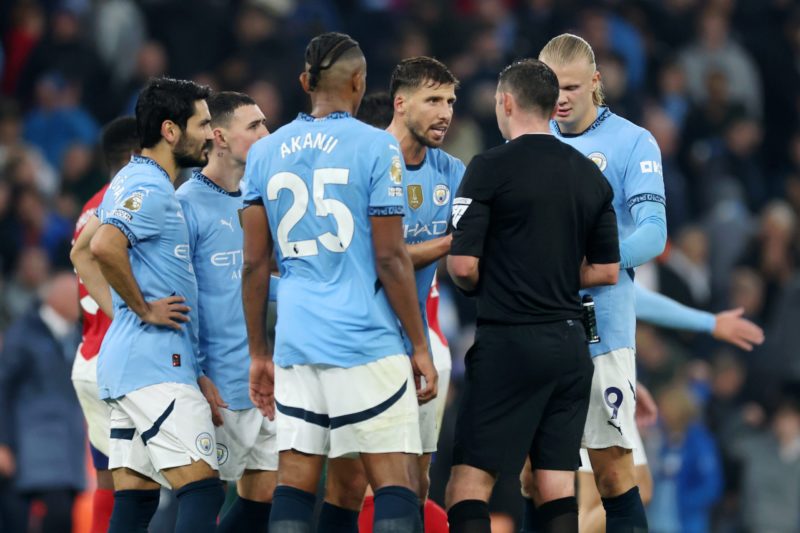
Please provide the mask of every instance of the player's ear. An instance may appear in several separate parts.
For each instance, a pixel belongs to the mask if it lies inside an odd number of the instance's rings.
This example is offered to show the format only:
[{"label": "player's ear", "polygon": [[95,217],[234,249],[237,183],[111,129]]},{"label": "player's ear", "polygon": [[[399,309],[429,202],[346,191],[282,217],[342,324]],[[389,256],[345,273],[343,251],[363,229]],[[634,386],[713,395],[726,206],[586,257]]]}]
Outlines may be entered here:
[{"label": "player's ear", "polygon": [[212,133],[214,137],[214,142],[221,147],[227,147],[227,141],[225,137],[225,131],[221,128],[217,127],[212,129]]},{"label": "player's ear", "polygon": [[397,93],[394,98],[393,104],[394,112],[398,114],[403,114],[405,110],[405,105],[406,101],[404,97],[401,93]]},{"label": "player's ear", "polygon": [[513,106],[513,98],[512,94],[507,92],[502,93],[503,103],[503,108],[506,116],[510,116]]},{"label": "player's ear", "polygon": [[181,132],[181,128],[177,124],[170,120],[164,120],[161,125],[161,135],[170,145],[175,144],[179,140]]},{"label": "player's ear", "polygon": [[359,69],[353,73],[352,78],[352,89],[354,93],[361,94],[363,95],[365,89],[366,83],[366,74],[363,70]]},{"label": "player's ear", "polygon": [[299,80],[302,88],[304,92],[309,94],[312,92],[310,86],[308,78],[308,73],[309,72],[305,71],[299,75]]}]

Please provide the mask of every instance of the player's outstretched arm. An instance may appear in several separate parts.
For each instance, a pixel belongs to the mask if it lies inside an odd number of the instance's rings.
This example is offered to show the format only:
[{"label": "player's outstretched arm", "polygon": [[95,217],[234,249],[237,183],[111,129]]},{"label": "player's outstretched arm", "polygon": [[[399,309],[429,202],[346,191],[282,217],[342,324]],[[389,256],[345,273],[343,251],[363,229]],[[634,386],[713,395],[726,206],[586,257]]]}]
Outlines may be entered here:
[{"label": "player's outstretched arm", "polygon": [[417,298],[413,266],[406,249],[403,237],[402,221],[400,216],[370,216],[377,274],[392,307],[413,345],[412,363],[416,378],[425,377],[425,387],[417,383],[418,399],[422,404],[436,397],[438,386],[438,377],[431,358]]},{"label": "player's outstretched arm", "polygon": [[100,267],[103,276],[125,302],[143,321],[153,325],[169,327],[177,330],[181,329],[181,323],[188,322],[189,318],[187,314],[191,309],[183,303],[185,299],[181,296],[174,295],[150,302],[145,301],[139,286],[132,272],[128,254],[128,239],[120,229],[110,224],[103,224],[97,230],[90,243],[90,249]]},{"label": "player's outstretched arm", "polygon": [[446,255],[450,250],[452,239],[452,233],[444,236],[420,243],[407,245],[406,247],[412,262],[414,269],[418,270],[428,266]]},{"label": "player's outstretched arm", "polygon": [[685,330],[710,334],[719,340],[732,344],[746,351],[751,351],[753,346],[762,344],[765,339],[763,329],[747,319],[743,317],[743,309],[733,309],[714,314],[689,307],[679,303],[665,296],[645,288],[635,282],[635,306],[637,319],[665,328]]},{"label": "player's outstretched arm", "polygon": [[103,276],[99,265],[90,249],[90,243],[101,224],[98,216],[91,216],[79,234],[70,252],[70,259],[77,273],[90,295],[95,301],[106,316],[113,318],[113,307],[111,294],[108,283]]},{"label": "player's outstretched arm", "polygon": [[251,358],[250,379],[250,399],[269,420],[274,420],[274,368],[272,360],[272,348],[267,336],[266,325],[267,301],[270,290],[270,260],[273,250],[273,243],[266,211],[261,204],[247,206],[242,213],[242,223],[244,235],[242,279],[242,299],[248,338],[248,345]]}]

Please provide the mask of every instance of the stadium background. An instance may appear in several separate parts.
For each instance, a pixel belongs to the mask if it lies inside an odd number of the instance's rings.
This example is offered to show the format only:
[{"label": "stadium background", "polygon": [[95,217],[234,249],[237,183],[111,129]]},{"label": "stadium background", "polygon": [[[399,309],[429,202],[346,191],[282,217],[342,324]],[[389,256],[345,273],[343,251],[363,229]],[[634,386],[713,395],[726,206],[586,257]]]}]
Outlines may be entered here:
[{"label": "stadium background", "polygon": [[[137,92],[148,77],[165,74],[195,79],[216,88],[246,91],[259,102],[272,131],[292,118],[306,104],[297,82],[304,46],[312,35],[328,30],[346,31],[359,40],[368,58],[368,93],[387,89],[389,72],[400,58],[430,54],[444,61],[461,80],[455,117],[444,148],[467,163],[474,154],[501,142],[495,123],[493,98],[498,71],[512,59],[536,55],[546,40],[563,31],[578,33],[593,45],[611,110],[651,130],[662,150],[670,242],[662,258],[639,269],[637,280],[689,305],[712,311],[742,306],[747,317],[766,328],[767,342],[750,353],[721,345],[708,336],[671,332],[640,324],[636,337],[640,378],[661,401],[662,420],[645,434],[657,492],[670,484],[693,494],[696,512],[712,513],[715,532],[764,531],[780,523],[793,525],[784,531],[800,531],[800,355],[796,346],[800,321],[800,237],[796,224],[800,205],[800,7],[792,0],[643,0],[639,1],[517,0],[190,0],[10,0],[0,4],[0,333],[35,303],[38,289],[59,269],[69,268],[69,242],[79,207],[107,180],[95,147],[100,126],[115,116],[131,112]],[[441,320],[454,354],[454,381],[433,475],[432,498],[442,502],[464,353],[471,341],[475,310],[442,280]],[[713,432],[722,466],[720,471],[675,460],[675,453],[692,455],[690,434],[700,427]],[[519,510],[516,479],[504,480],[493,502],[494,510],[514,517]],[[0,453],[0,511],[15,503],[14,475]],[[651,523],[679,510],[685,501],[650,509]],[[75,487],[90,486],[89,477],[74,480]]]}]

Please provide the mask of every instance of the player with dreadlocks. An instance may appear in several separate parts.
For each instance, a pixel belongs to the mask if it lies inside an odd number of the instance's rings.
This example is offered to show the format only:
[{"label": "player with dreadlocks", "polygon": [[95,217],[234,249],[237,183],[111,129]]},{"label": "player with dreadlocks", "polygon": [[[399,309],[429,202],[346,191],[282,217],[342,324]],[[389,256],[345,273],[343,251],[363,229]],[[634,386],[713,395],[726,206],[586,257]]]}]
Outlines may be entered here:
[{"label": "player with dreadlocks", "polygon": [[[375,493],[374,532],[420,531],[416,457],[421,451],[418,405],[436,397],[437,375],[430,356],[415,289],[414,270],[403,239],[403,163],[397,140],[390,134],[353,119],[365,92],[366,62],[357,42],[342,33],[327,33],[312,39],[306,50],[306,67],[299,80],[311,99],[312,110],[252,145],[245,170],[245,206],[242,216],[244,235],[243,300],[251,358],[250,397],[268,418],[276,415],[280,472],[270,517],[270,533],[309,533],[324,459],[359,454]],[[265,333],[265,302],[269,287],[269,265],[274,243],[281,276],[274,355]],[[412,347],[409,358],[397,325],[399,319]]]}]

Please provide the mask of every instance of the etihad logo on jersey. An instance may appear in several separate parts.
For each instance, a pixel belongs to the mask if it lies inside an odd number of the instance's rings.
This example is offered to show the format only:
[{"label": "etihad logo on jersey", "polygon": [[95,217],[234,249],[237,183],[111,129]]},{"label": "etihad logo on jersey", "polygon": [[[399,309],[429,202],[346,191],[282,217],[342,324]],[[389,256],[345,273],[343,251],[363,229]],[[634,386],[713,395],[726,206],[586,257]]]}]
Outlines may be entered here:
[{"label": "etihad logo on jersey", "polygon": [[446,234],[448,224],[447,220],[441,220],[437,221],[433,221],[427,224],[418,223],[415,225],[404,225],[404,238],[412,244],[416,243],[417,240],[421,241],[425,238],[432,238]]},{"label": "etihad logo on jersey", "polygon": [[330,154],[338,143],[338,139],[333,136],[327,135],[323,133],[318,133],[312,136],[312,133],[306,133],[305,136],[295,136],[290,138],[289,142],[282,142],[280,149],[281,158],[306,149],[316,149],[324,152]]},{"label": "etihad logo on jersey", "polygon": [[241,267],[243,260],[243,252],[241,249],[235,250],[219,252],[212,254],[210,261],[213,266],[225,268],[226,267],[237,267],[231,274],[231,279],[237,280],[241,278]]},{"label": "etihad logo on jersey", "polygon": [[598,168],[602,171],[606,170],[607,164],[607,158],[603,153],[599,152],[591,152],[587,157],[596,164]]},{"label": "etihad logo on jersey", "polygon": [[412,184],[407,186],[407,202],[409,206],[413,209],[418,209],[422,205],[424,200],[423,193],[421,185],[416,184]]}]

